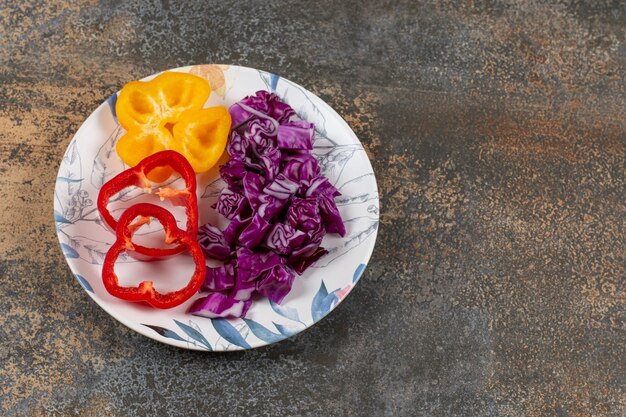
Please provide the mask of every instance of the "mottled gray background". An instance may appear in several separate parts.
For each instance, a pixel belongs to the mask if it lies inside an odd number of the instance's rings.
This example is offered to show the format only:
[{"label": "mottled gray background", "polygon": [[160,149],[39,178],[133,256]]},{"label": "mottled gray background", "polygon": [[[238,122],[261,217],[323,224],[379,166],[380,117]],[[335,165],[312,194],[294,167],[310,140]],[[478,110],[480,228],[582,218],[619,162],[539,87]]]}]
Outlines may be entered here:
[{"label": "mottled gray background", "polygon": [[[322,1],[310,2],[186,1],[75,1],[0,0],[0,411],[9,415],[102,415],[523,416],[622,416],[626,414],[624,219],[626,4],[622,1]],[[165,346],[124,328],[91,301],[72,276],[57,244],[52,215],[54,177],[66,146],[84,119],[105,99],[126,82],[161,70],[194,63],[233,63],[268,70],[294,80],[321,96],[346,119],[368,150],[378,178],[382,203],[381,226],[375,254],[358,287],[331,315],[305,333],[276,345],[242,353],[200,354]]]}]

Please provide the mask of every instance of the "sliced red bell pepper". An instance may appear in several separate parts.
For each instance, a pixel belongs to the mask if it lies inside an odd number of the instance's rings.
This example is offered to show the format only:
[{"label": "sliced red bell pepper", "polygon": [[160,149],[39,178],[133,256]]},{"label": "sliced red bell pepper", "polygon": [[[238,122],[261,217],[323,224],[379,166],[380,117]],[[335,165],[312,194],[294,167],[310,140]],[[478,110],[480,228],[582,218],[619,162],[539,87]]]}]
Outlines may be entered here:
[{"label": "sliced red bell pepper", "polygon": [[[172,150],[166,150],[154,154],[144,159],[137,165],[122,172],[103,185],[98,195],[97,206],[101,216],[107,226],[112,230],[116,231],[118,222],[107,208],[109,200],[115,195],[126,188],[134,186],[142,188],[147,192],[151,192],[152,183],[147,177],[153,170],[165,167],[169,167],[178,173],[185,183],[185,189],[176,189],[169,187],[160,187],[156,193],[161,199],[168,199],[173,205],[184,206],[186,211],[187,219],[186,232],[195,237],[198,229],[198,208],[196,192],[196,178],[194,170],[184,156]],[[159,254],[154,253],[156,249],[135,244],[134,249],[136,253],[149,256],[170,256],[181,252],[184,248],[178,247],[163,249],[159,249]]]},{"label": "sliced red bell pepper", "polygon": [[[133,302],[146,302],[156,308],[165,309],[171,308],[181,304],[197,293],[204,280],[206,269],[204,256],[195,236],[178,228],[175,219],[172,214],[163,208],[149,203],[139,203],[125,210],[119,220],[116,232],[116,240],[105,256],[102,273],[103,284],[110,294],[121,299]],[[189,250],[194,260],[196,266],[195,271],[186,286],[176,291],[163,294],[155,290],[152,281],[143,281],[136,287],[121,287],[114,269],[116,261],[121,253],[136,251],[138,246],[132,242],[133,235],[140,225],[145,222],[147,218],[154,218],[162,224],[166,234],[166,242],[178,244],[180,248]],[[156,252],[165,252],[165,249],[152,249]],[[132,223],[135,219],[139,219],[136,223]]]}]

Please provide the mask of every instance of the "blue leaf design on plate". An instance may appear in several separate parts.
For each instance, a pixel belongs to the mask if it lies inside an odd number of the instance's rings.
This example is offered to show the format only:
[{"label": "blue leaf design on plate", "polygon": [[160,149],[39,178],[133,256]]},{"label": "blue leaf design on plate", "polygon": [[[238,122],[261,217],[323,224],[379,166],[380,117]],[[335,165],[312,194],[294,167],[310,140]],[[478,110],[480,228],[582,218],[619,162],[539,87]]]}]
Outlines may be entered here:
[{"label": "blue leaf design on plate", "polygon": [[313,300],[311,309],[313,320],[317,322],[322,318],[335,306],[339,298],[335,295],[335,291],[329,294],[323,281],[322,282],[320,288],[315,296]]},{"label": "blue leaf design on plate", "polygon": [[276,90],[278,82],[280,78],[278,75],[263,71],[259,70],[259,74],[262,80],[265,84],[270,92],[272,93],[276,93]]},{"label": "blue leaf design on plate", "polygon": [[354,283],[358,282],[366,266],[366,265],[361,263],[361,264],[358,265],[354,273],[352,281]]},{"label": "blue leaf design on plate", "polygon": [[61,177],[57,177],[56,180],[57,182],[74,183],[80,182],[84,179],[82,178],[73,178]]},{"label": "blue leaf design on plate", "polygon": [[54,212],[54,218],[55,222],[60,223],[72,224],[72,222],[67,219],[57,211],[55,209]]},{"label": "blue leaf design on plate", "polygon": [[277,329],[278,329],[281,334],[287,337],[288,337],[296,333],[297,332],[291,329],[286,326],[278,324],[274,322],[272,322]]},{"label": "blue leaf design on plate", "polygon": [[260,339],[268,343],[272,343],[283,339],[284,337],[280,334],[276,334],[260,324],[252,320],[248,319],[243,319],[246,324],[250,329],[255,336]]},{"label": "blue leaf design on plate", "polygon": [[75,276],[78,281],[85,290],[92,293],[94,292],[93,289],[89,283],[85,278],[78,274],[75,274]]},{"label": "blue leaf design on plate", "polygon": [[311,310],[314,321],[318,321],[321,318],[318,313],[320,310],[321,303],[328,294],[326,287],[322,280],[320,288],[317,293],[314,297],[312,303]]},{"label": "blue leaf design on plate", "polygon": [[278,314],[289,319],[300,322],[300,319],[298,313],[296,309],[285,306],[281,306],[274,302],[275,301],[270,300],[270,304],[272,309]]},{"label": "blue leaf design on plate", "polygon": [[174,322],[190,337],[194,340],[203,345],[210,351],[212,351],[212,347],[207,340],[199,331],[188,325],[178,321],[174,319]]},{"label": "blue leaf design on plate", "polygon": [[320,304],[320,308],[317,313],[319,315],[319,319],[323,318],[326,314],[336,306],[338,299],[334,290],[334,292],[325,297]]},{"label": "blue leaf design on plate", "polygon": [[119,123],[117,118],[116,111],[117,93],[112,94],[107,100],[107,102],[111,111],[113,117],[116,123]]},{"label": "blue leaf design on plate", "polygon": [[64,254],[66,258],[79,258],[79,256],[78,252],[68,245],[63,243],[61,243],[61,247]]},{"label": "blue leaf design on plate", "polygon": [[271,91],[273,94],[276,90],[277,85],[279,78],[279,76],[275,74],[270,74],[270,83]]},{"label": "blue leaf design on plate", "polygon": [[151,329],[158,333],[160,335],[164,337],[169,338],[176,340],[185,342],[186,340],[179,336],[178,334],[171,330],[159,326],[143,324],[142,325]]},{"label": "blue leaf design on plate", "polygon": [[236,345],[246,349],[250,349],[251,347],[245,340],[237,330],[225,319],[212,319],[211,321],[215,329],[219,335],[229,342]]}]

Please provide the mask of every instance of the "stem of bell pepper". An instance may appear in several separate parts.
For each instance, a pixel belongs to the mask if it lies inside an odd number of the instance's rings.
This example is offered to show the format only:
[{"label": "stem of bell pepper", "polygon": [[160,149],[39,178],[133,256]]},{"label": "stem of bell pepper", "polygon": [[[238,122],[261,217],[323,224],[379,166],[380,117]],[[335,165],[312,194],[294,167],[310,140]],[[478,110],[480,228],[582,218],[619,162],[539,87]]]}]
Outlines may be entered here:
[{"label": "stem of bell pepper", "polygon": [[[128,208],[120,217],[116,231],[116,240],[106,255],[103,263],[102,278],[105,287],[110,294],[121,299],[133,302],[146,302],[156,308],[165,309],[171,308],[181,304],[191,298],[198,291],[204,280],[206,269],[204,255],[194,236],[178,228],[174,216],[164,208],[148,203],[139,203]],[[183,250],[187,249],[193,257],[196,267],[194,272],[188,284],[179,290],[162,294],[154,289],[152,281],[143,281],[136,287],[123,287],[119,285],[119,280],[114,270],[115,264],[120,254],[127,251],[137,250],[138,245],[133,244],[132,239],[133,235],[137,229],[136,225],[131,222],[138,218],[141,223],[146,218],[154,218],[162,224],[166,234],[166,238],[177,244]],[[167,250],[164,249],[155,249],[152,255],[159,256]]]}]

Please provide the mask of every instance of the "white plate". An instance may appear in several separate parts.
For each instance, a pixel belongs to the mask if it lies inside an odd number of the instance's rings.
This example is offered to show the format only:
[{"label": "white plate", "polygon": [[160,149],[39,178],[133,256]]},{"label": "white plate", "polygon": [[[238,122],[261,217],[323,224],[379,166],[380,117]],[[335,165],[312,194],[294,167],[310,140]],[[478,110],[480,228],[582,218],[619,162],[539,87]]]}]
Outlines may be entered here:
[{"label": "white plate", "polygon": [[[222,351],[248,349],[279,341],[300,332],[320,320],[340,303],[358,281],[373,251],[379,222],[379,205],[376,181],[371,164],[360,142],[346,123],[334,110],[315,95],[295,83],[266,72],[238,66],[200,65],[172,70],[203,76],[211,82],[212,92],[206,106],[228,106],[259,90],[273,91],[294,108],[298,116],[316,125],[315,153],[323,172],[342,194],[337,203],[347,230],[347,236],[327,235],[322,245],[331,252],[295,280],[292,290],[280,306],[265,299],[254,302],[245,319],[209,319],[190,315],[185,312],[197,296],[180,306],[167,310],[159,310],[111,297],[103,286],[101,278],[102,259],[116,238],[104,225],[94,204],[102,184],[126,168],[115,152],[115,143],[123,133],[114,113],[117,94],[112,96],[89,116],[69,144],[59,170],[55,188],[54,211],[57,233],[63,252],[74,275],[92,299],[113,317],[137,332],[164,343],[188,349]],[[163,262],[138,262],[130,258],[120,258],[117,269],[120,275],[130,277],[153,272],[183,274],[193,271],[193,264],[187,256],[182,255]],[[220,220],[210,207],[224,184],[215,170],[198,176],[198,192],[201,223]],[[135,190],[122,196],[113,208],[120,210],[139,201],[145,201],[154,197]],[[157,240],[158,231],[147,228],[140,239]],[[167,290],[168,280],[155,281],[156,289]],[[185,225],[179,211],[175,212],[178,221]]]}]

